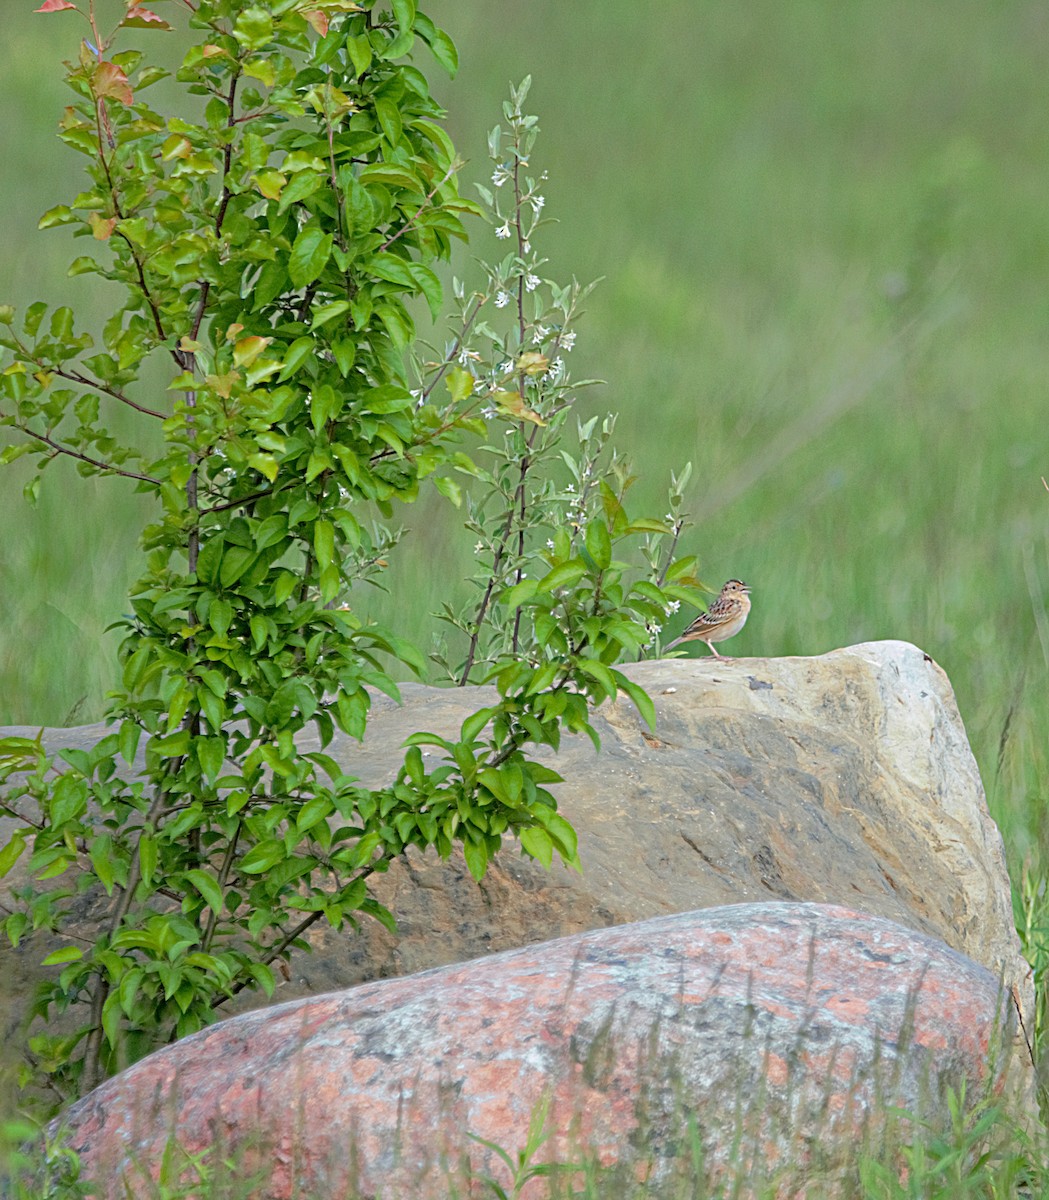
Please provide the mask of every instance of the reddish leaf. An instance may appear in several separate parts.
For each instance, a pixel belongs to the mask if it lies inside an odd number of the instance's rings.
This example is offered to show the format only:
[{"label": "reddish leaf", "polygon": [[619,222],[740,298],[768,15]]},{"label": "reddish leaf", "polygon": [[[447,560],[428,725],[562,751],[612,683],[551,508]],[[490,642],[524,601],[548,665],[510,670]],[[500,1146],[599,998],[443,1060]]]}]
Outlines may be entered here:
[{"label": "reddish leaf", "polygon": [[233,388],[241,379],[239,371],[234,370],[220,375],[206,375],[205,381],[211,389],[224,399],[229,399]]},{"label": "reddish leaf", "polygon": [[161,17],[153,12],[136,4],[132,4],[128,9],[125,17],[120,23],[120,27],[156,28],[170,31],[173,27]]},{"label": "reddish leaf", "polygon": [[113,98],[126,105],[130,105],[133,101],[133,94],[124,71],[117,64],[110,62],[101,62],[93,73],[91,86],[93,94],[98,98]]},{"label": "reddish leaf", "polygon": [[40,13],[47,13],[70,9],[76,10],[76,5],[69,0],[45,0],[40,8],[33,11]]},{"label": "reddish leaf", "polygon": [[117,222],[117,217],[103,218],[97,213],[93,212],[89,214],[88,221],[92,231],[93,235],[97,240],[104,241],[109,239]]},{"label": "reddish leaf", "polygon": [[310,10],[308,11],[302,11],[302,15],[314,29],[321,38],[327,35],[329,27],[329,19],[328,14],[320,10]]},{"label": "reddish leaf", "polygon": [[250,336],[239,340],[235,343],[233,357],[236,366],[251,366],[258,358],[273,339],[259,336]]}]

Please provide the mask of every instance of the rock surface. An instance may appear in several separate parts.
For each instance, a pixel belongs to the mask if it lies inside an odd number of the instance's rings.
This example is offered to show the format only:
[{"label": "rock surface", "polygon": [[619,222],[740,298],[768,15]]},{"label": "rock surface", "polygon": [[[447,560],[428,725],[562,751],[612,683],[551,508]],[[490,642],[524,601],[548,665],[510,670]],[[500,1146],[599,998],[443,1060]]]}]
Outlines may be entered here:
[{"label": "rock surface", "polygon": [[[460,859],[414,854],[373,883],[374,894],[399,917],[396,938],[372,922],[361,933],[311,930],[315,953],[292,961],[292,980],[277,987],[276,1001],[411,972],[580,931],[705,907],[754,900],[808,900],[843,904],[931,934],[1005,978],[1027,1012],[1033,1011],[1029,977],[1014,929],[1001,835],[987,812],[983,789],[947,677],[929,657],[905,642],[863,644],[812,658],[714,660],[710,657],[646,662],[625,669],[655,700],[659,726],[653,737],[626,697],[601,709],[594,722],[603,743],[598,756],[586,738],[567,738],[554,762],[567,781],[556,788],[562,811],[578,829],[583,876],[556,866],[548,873],[507,846],[478,888]],[[331,753],[366,784],[381,784],[395,773],[404,737],[420,728],[449,734],[491,694],[484,689],[437,689],[406,685],[403,706],[377,699],[365,746],[339,737]],[[44,952],[28,956],[0,947],[0,1004],[8,1046]],[[54,747],[91,743],[103,730],[96,726],[49,732]]]},{"label": "rock surface", "polygon": [[[171,1131],[190,1156],[219,1141],[243,1180],[258,1173],[257,1200],[334,1200],[349,1195],[413,1198],[483,1194],[461,1174],[462,1155],[510,1190],[508,1171],[470,1132],[515,1153],[522,1147],[532,1114],[546,1097],[551,1138],[534,1161],[579,1161],[581,1147],[596,1153],[603,1167],[658,1184],[689,1164],[686,1117],[693,1114],[704,1141],[706,1169],[715,1181],[738,1174],[753,1195],[767,1177],[787,1196],[803,1184],[856,1175],[856,1154],[891,1104],[935,1120],[939,1079],[957,1088],[964,1079],[971,1100],[996,1088],[998,1068],[986,1064],[1012,1011],[994,975],[930,937],[837,906],[765,903],[709,909],[583,934],[475,961],[244,1014],[156,1053],[93,1092],[66,1114],[72,1144],[105,1197],[146,1194]],[[524,1195],[546,1196],[546,1185],[536,1181]]]}]

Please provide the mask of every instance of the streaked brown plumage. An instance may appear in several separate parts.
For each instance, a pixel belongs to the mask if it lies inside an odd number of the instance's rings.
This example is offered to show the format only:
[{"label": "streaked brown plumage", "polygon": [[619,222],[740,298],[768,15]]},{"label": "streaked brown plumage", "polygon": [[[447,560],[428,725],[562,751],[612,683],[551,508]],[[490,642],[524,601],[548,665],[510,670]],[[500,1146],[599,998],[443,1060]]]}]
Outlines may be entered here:
[{"label": "streaked brown plumage", "polygon": [[722,657],[714,647],[713,643],[725,640],[740,632],[746,622],[751,606],[748,585],[737,579],[732,579],[727,582],[707,612],[699,614],[682,634],[664,649],[669,650],[684,642],[695,640],[703,641],[709,648],[714,656]]}]

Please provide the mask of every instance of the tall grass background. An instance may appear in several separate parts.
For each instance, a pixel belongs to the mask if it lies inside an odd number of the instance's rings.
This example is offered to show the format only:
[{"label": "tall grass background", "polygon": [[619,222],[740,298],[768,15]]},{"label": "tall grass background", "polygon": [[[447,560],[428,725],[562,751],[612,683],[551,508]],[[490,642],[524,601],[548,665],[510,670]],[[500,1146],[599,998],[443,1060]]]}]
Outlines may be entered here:
[{"label": "tall grass background", "polygon": [[[463,63],[458,79],[439,85],[469,180],[487,180],[486,138],[510,82],[532,73],[531,105],[543,127],[534,168],[548,170],[547,209],[560,221],[544,235],[553,278],[600,278],[572,356],[574,374],[608,381],[583,399],[583,412],[619,412],[618,442],[635,463],[641,507],[659,514],[670,469],[694,462],[686,543],[713,588],[735,575],[753,586],[754,614],[728,652],[756,656],[815,654],[860,641],[897,637],[921,645],[950,675],[1015,872],[1047,856],[1049,584],[1049,327],[1049,4],[1012,0],[992,6],[972,0],[748,0],[669,0],[648,8],[620,0],[431,0],[422,7],[453,34]],[[63,462],[49,467],[36,509],[20,498],[31,471],[24,460],[0,473],[0,723],[36,725],[98,720],[115,677],[115,639],[103,629],[126,609],[126,587],[138,570],[137,533],[147,513],[125,480],[82,480]],[[63,273],[80,247],[62,229],[36,233],[37,215],[77,193],[82,160],[54,137],[65,102],[59,59],[71,57],[85,28],[72,13],[34,16],[30,0],[6,0],[0,96],[0,302],[62,301],[93,315],[111,304],[102,284]],[[430,611],[462,596],[471,553],[446,503],[435,499],[402,514],[411,528],[384,592],[361,596],[361,608],[395,621],[425,649],[437,627]],[[481,226],[455,269],[470,279],[472,253],[496,255],[500,246]]]}]

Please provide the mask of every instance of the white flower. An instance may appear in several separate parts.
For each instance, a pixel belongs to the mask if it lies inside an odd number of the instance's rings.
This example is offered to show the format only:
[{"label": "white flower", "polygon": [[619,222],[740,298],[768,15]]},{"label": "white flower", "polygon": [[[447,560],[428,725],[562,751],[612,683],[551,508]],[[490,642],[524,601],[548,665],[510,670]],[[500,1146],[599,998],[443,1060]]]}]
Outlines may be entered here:
[{"label": "white flower", "polygon": [[674,600],[668,603],[664,610],[666,615],[669,616],[677,612],[680,608],[680,601]]},{"label": "white flower", "polygon": [[528,292],[534,291],[540,284],[541,280],[537,275],[530,273],[525,277],[525,285]]},{"label": "white flower", "polygon": [[524,254],[529,254],[531,250],[530,240],[525,239],[522,244],[522,249]]},{"label": "white flower", "polygon": [[566,351],[570,351],[574,346],[577,336],[575,331],[568,331],[562,334],[560,341],[561,347]]},{"label": "white flower", "polygon": [[541,195],[537,195],[531,198],[531,204],[537,216],[545,205],[545,198]]},{"label": "white flower", "polygon": [[496,414],[494,407],[489,405],[482,409],[480,414],[486,421],[490,421]]},{"label": "white flower", "polygon": [[499,165],[491,176],[491,182],[496,188],[500,188],[504,183],[508,181],[510,177],[510,173],[505,166]]},{"label": "white flower", "polygon": [[514,369],[514,364],[512,360],[509,360],[500,365],[499,371],[503,376],[512,374]]},{"label": "white flower", "polygon": [[569,483],[566,487],[566,492],[570,494],[575,494],[575,484]]},{"label": "white flower", "polygon": [[547,539],[546,543],[547,549],[554,549],[554,543],[552,539]]},{"label": "white flower", "polygon": [[500,239],[506,239],[510,237],[511,233],[508,219],[503,225],[496,229],[496,237]]},{"label": "white flower", "polygon": [[475,545],[475,553],[480,553],[484,548],[484,544],[482,541],[478,541]]},{"label": "white flower", "polygon": [[542,325],[537,325],[533,334],[532,340],[533,344],[540,345],[546,338],[550,332],[549,328]]},{"label": "white flower", "polygon": [[495,308],[503,308],[510,302],[511,298],[510,294],[505,291],[499,291],[496,296],[495,301]]},{"label": "white flower", "polygon": [[562,358],[558,357],[554,359],[547,373],[547,377],[553,382],[558,382],[563,377],[565,370],[565,365]]},{"label": "white flower", "polygon": [[673,523],[674,518],[672,513],[667,513],[665,516],[665,520],[669,523]]}]

